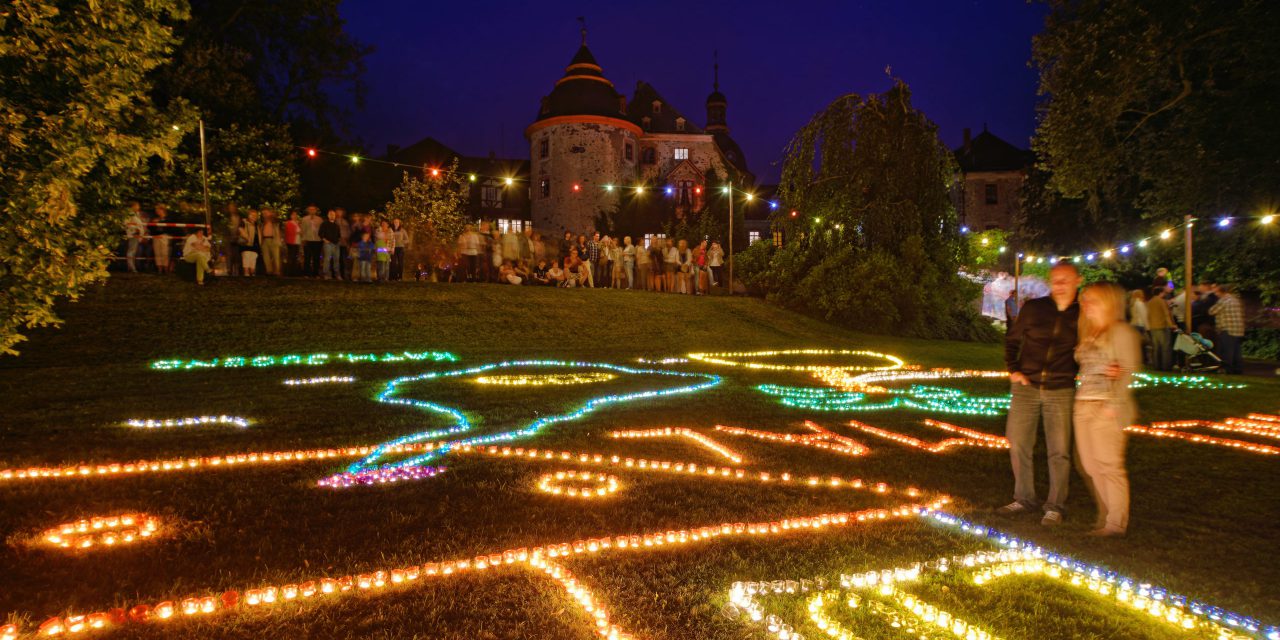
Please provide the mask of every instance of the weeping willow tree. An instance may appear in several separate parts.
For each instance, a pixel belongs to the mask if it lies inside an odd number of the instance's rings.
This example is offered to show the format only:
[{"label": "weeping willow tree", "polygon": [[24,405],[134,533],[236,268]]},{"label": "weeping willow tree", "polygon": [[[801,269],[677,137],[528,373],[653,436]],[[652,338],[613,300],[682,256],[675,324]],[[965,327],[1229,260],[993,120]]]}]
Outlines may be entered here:
[{"label": "weeping willow tree", "polygon": [[846,95],[832,102],[795,135],[787,147],[778,195],[786,205],[774,223],[784,229],[787,241],[781,248],[754,248],[753,253],[769,252],[769,256],[742,256],[746,283],[778,302],[820,314],[830,320],[868,331],[940,338],[981,339],[993,337],[989,326],[980,320],[971,303],[977,297],[973,287],[956,274],[965,250],[949,191],[957,172],[951,152],[938,140],[935,125],[911,105],[909,88],[899,80],[887,93],[866,96]]}]

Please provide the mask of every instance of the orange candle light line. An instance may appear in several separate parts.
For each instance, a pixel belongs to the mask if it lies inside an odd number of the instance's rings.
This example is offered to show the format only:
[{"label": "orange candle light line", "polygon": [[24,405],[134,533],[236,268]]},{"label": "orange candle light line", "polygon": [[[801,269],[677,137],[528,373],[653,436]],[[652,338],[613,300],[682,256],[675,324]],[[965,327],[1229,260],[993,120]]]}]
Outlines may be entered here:
[{"label": "orange candle light line", "polygon": [[[1185,441],[1242,450],[1260,454],[1273,455],[1280,455],[1280,447],[1239,440],[1223,438],[1177,430],[1179,429],[1203,425],[1199,424],[1189,425],[1182,423],[1157,423],[1149,427],[1134,425],[1125,428],[1126,432]],[[1173,427],[1162,427],[1158,424],[1178,424],[1183,426]]]},{"label": "orange candle light line", "polygon": [[736,464],[741,464],[744,459],[741,455],[718,442],[692,429],[683,427],[665,427],[661,428],[628,430],[619,430],[613,431],[608,434],[610,438],[643,438],[666,437],[681,437],[692,440],[699,445]]},{"label": "orange candle light line", "polygon": [[993,448],[1009,448],[1007,439],[933,420],[925,420],[925,424],[966,436],[961,438],[949,438],[931,443],[901,433],[880,428],[857,421],[850,421],[849,425],[863,432],[900,444],[932,453],[942,453],[953,447],[963,446]]},{"label": "orange candle light line", "polygon": [[813,475],[805,476],[785,471],[750,471],[740,468],[720,467],[689,462],[678,462],[627,457],[611,454],[545,450],[534,448],[499,446],[476,447],[466,446],[454,450],[463,453],[471,453],[520,460],[556,461],[619,467],[634,471],[646,471],[677,474],[694,477],[745,480],[765,483],[836,488],[864,489],[880,494],[896,493],[915,498],[924,494],[919,488],[894,489],[884,482],[869,483],[859,478],[826,477]]},{"label": "orange candle light line", "polygon": [[830,431],[810,421],[804,421],[804,427],[816,433],[812,434],[790,434],[722,425],[716,425],[714,429],[731,435],[739,435],[777,443],[802,445],[830,451],[834,453],[851,456],[865,456],[870,450],[863,444],[853,439]]},{"label": "orange candle light line", "polygon": [[[515,564],[522,564],[544,572],[554,558],[622,550],[644,551],[671,546],[680,546],[727,537],[779,535],[797,531],[821,531],[853,525],[897,519],[912,519],[921,508],[938,509],[949,501],[941,497],[928,505],[908,504],[895,507],[791,517],[771,521],[726,523],[690,528],[606,536],[484,554],[471,558],[411,565],[334,578],[322,577],[289,584],[262,586],[241,591],[229,590],[217,595],[198,595],[100,612],[51,617],[39,626],[37,633],[42,636],[59,636],[120,626],[130,622],[154,622],[208,615],[242,606],[273,610],[281,604],[360,592],[376,593],[392,587],[410,584],[425,578],[435,578]],[[608,630],[617,628],[607,622],[607,616],[602,635],[620,640],[624,635],[608,636]],[[15,636],[22,630],[14,624],[11,628]]]},{"label": "orange candle light line", "polygon": [[[104,478],[162,472],[202,470],[263,464],[308,462],[365,456],[375,449],[375,445],[336,448],[254,452],[195,457],[180,457],[122,462],[88,463],[20,468],[0,469],[0,481],[64,478]],[[392,452],[400,453],[429,451],[437,447],[437,443],[414,443],[397,446]]]},{"label": "orange candle light line", "polygon": [[540,491],[554,495],[578,498],[597,498],[609,495],[618,491],[619,482],[617,477],[610,474],[571,470],[544,474],[539,479],[537,486]]},{"label": "orange candle light line", "polygon": [[91,549],[116,546],[131,543],[152,537],[159,529],[160,519],[140,512],[108,516],[96,516],[57,525],[44,531],[39,539],[43,544],[64,549]]}]

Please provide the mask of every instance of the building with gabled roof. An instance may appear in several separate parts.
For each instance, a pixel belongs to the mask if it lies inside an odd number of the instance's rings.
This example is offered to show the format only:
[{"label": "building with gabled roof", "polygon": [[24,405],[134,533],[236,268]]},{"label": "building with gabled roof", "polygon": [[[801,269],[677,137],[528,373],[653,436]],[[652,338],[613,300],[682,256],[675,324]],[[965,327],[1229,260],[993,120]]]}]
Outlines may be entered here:
[{"label": "building with gabled roof", "polygon": [[589,234],[602,214],[615,210],[623,197],[669,197],[678,216],[702,208],[710,179],[719,182],[734,176],[740,186],[753,183],[743,152],[729,135],[726,117],[727,100],[718,85],[718,63],[712,94],[708,97],[705,129],[690,120],[647,82],[638,82],[630,100],[617,90],[587,47],[585,28],[580,46],[551,92],[541,100],[538,115],[524,132],[530,144],[530,193],[533,225],[540,231],[557,237],[565,231]]},{"label": "building with gabled roof", "polygon": [[1012,230],[1021,215],[1021,192],[1028,170],[1034,162],[1034,152],[1017,147],[989,132],[984,125],[983,132],[972,138],[969,128],[964,129],[964,143],[953,151],[961,174],[953,194],[960,224],[975,231],[996,229]]}]

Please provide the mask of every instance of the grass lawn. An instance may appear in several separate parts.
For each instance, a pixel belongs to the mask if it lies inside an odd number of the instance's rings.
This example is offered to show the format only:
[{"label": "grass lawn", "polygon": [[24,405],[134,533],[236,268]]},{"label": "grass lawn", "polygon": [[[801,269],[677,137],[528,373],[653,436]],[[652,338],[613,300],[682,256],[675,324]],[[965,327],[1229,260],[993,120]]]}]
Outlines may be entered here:
[{"label": "grass lawn", "polygon": [[[454,452],[441,459],[448,471],[435,478],[374,487],[319,488],[315,482],[346,467],[354,458],[94,478],[0,479],[0,617],[30,633],[46,618],[171,600],[351,575],[577,540],[893,507],[911,502],[905,487],[951,496],[948,512],[1001,529],[1052,550],[1272,624],[1279,624],[1280,457],[1144,436],[1131,437],[1128,456],[1134,508],[1129,536],[1122,539],[1087,539],[1095,511],[1080,479],[1075,475],[1064,526],[1044,530],[1034,519],[1001,521],[990,510],[1010,500],[1012,481],[1006,451],[967,446],[932,455],[842,426],[852,419],[933,442],[947,435],[919,424],[928,417],[1002,435],[1003,417],[931,414],[909,409],[843,413],[788,408],[754,388],[761,384],[817,386],[808,374],[691,363],[640,365],[635,359],[681,356],[690,352],[800,348],[867,349],[894,354],[923,367],[1000,369],[998,346],[884,337],[848,331],[753,300],[469,285],[357,285],[294,281],[223,281],[201,290],[173,279],[125,275],[62,309],[65,327],[37,331],[19,357],[0,361],[4,413],[0,423],[0,469],[369,445],[452,424],[443,414],[373,400],[391,378],[511,360],[571,360],[722,375],[722,383],[705,391],[607,405],[508,445],[691,463],[888,483],[890,492],[713,478],[631,468]],[[641,638],[774,638],[727,604],[732,582],[826,577],[904,565],[996,547],[909,516],[866,523],[573,555],[555,560],[591,590],[613,624]],[[591,619],[557,581],[521,562],[402,585],[144,624],[115,624],[101,636],[205,638],[595,638]],[[1015,576],[982,586],[949,573],[903,589],[1004,638],[1203,638],[1048,577]],[[698,380],[617,372],[617,377],[584,385],[482,386],[467,375],[405,383],[399,396],[458,408],[475,424],[466,436],[517,430],[539,417],[572,411],[596,396],[675,388]],[[1280,382],[1242,377],[1248,388],[1231,390],[1142,389],[1140,422],[1280,413]],[[147,512],[163,520],[158,538],[111,549],[70,551],[32,545],[32,538],[56,523],[125,512]],[[458,362],[407,362],[167,371],[147,367],[156,359],[404,351],[451,351]],[[806,418],[871,448],[859,457],[717,432],[717,424],[800,434]],[[622,488],[605,498],[583,500],[537,492],[540,475],[570,469],[614,473]],[[866,639],[911,637],[872,607],[850,610],[841,605],[828,614]],[[614,439],[609,430],[686,426],[743,455],[733,464],[687,438]],[[248,417],[253,425],[132,430],[123,421],[221,414]],[[810,639],[827,636],[807,619],[806,594],[761,597],[761,603]],[[355,383],[287,387],[283,378],[354,375]],[[942,382],[980,395],[1006,392],[999,381]],[[495,369],[490,375],[548,374],[580,369],[526,367]],[[881,364],[868,358],[829,356],[806,363]],[[1280,444],[1264,438],[1200,431],[1205,434]]]}]

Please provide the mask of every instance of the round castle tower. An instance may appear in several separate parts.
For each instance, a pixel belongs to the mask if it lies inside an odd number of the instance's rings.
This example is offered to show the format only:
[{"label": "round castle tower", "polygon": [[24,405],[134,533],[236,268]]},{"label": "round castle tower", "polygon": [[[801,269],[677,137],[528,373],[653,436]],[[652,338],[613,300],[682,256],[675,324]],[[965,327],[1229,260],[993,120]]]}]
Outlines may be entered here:
[{"label": "round castle tower", "polygon": [[625,118],[626,99],[616,91],[587,47],[584,30],[582,44],[550,94],[543,98],[538,117],[524,132],[531,145],[530,191],[533,226],[543,234],[558,238],[566,231],[590,234],[600,212],[613,210],[620,200],[620,186],[631,183],[637,174],[640,128]]}]

